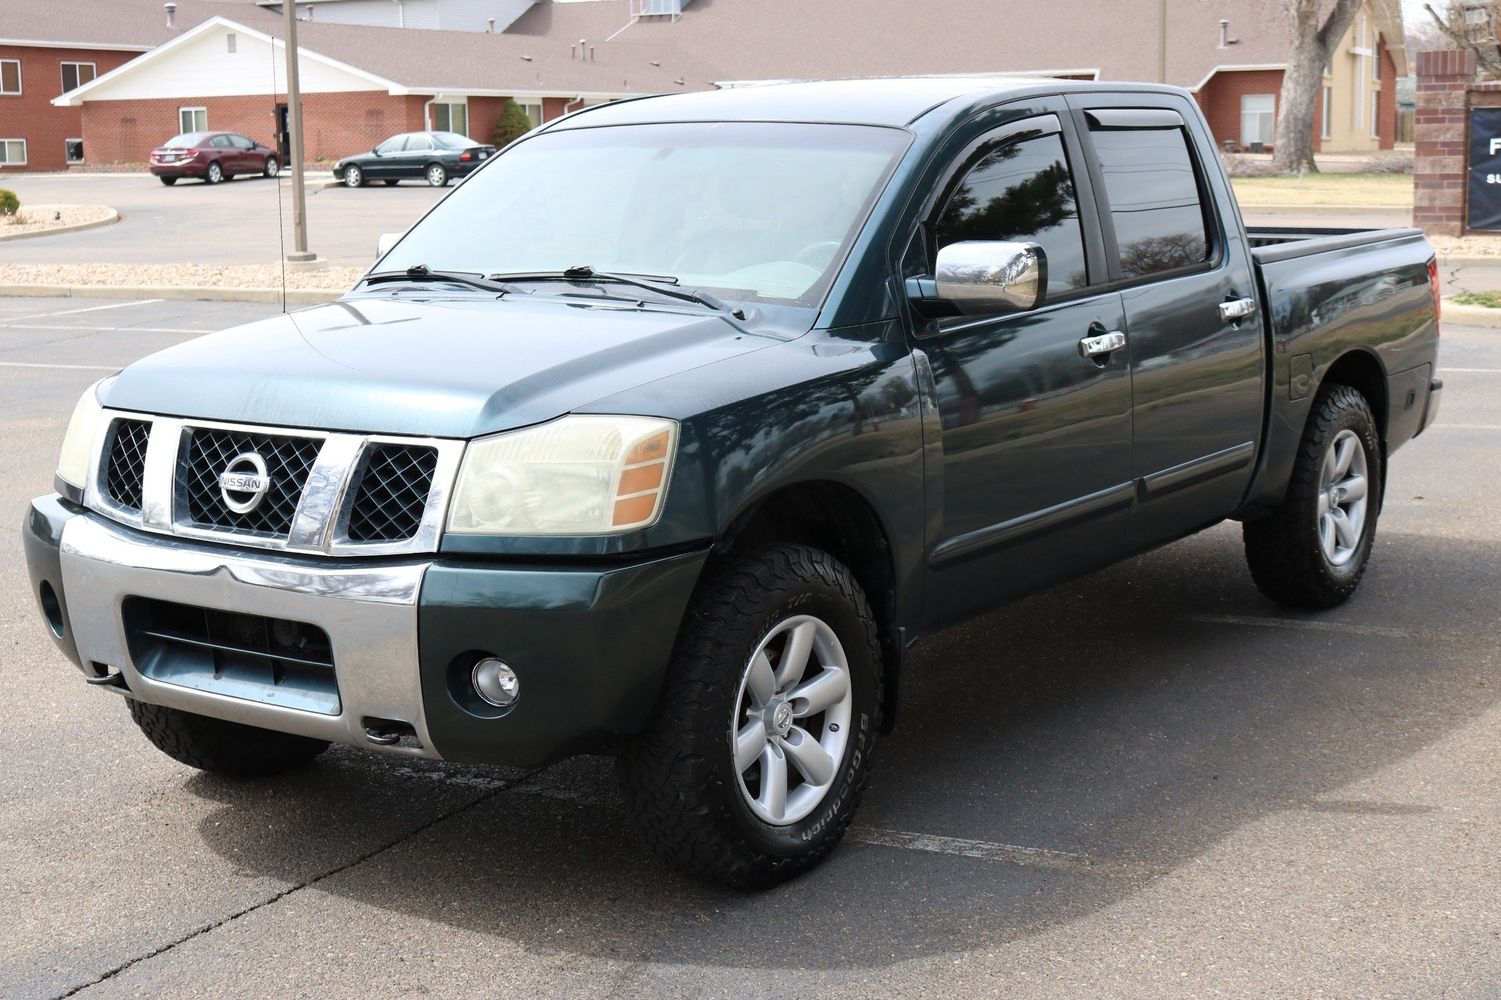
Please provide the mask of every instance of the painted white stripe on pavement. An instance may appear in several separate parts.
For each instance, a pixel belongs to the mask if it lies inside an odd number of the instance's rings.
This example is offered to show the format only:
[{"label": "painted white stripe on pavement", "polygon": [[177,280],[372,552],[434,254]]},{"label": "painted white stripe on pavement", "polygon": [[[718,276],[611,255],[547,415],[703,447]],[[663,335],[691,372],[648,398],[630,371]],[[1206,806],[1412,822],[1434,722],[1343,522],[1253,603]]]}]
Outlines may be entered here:
[{"label": "painted white stripe on pavement", "polygon": [[1471,374],[1501,374],[1501,369],[1495,368],[1458,368],[1440,367],[1438,374],[1443,375],[1452,373]]},{"label": "painted white stripe on pavement", "polygon": [[224,329],[224,327],[202,329],[135,326],[123,327],[116,326],[108,327],[90,326],[13,323],[0,320],[0,329],[7,329],[80,333],[136,332],[151,333],[186,334],[206,335]]},{"label": "painted white stripe on pavement", "polygon": [[125,366],[122,365],[105,366],[93,365],[38,363],[0,361],[0,367],[15,368],[42,369],[83,370],[116,372]]},{"label": "painted white stripe on pavement", "polygon": [[1205,624],[1218,624],[1241,625],[1272,628],[1286,628],[1312,630],[1403,639],[1413,637],[1413,633],[1406,630],[1381,626],[1318,620],[1278,618],[1270,617],[1207,614],[1181,615],[1182,620]]},{"label": "painted white stripe on pavement", "polygon": [[1160,874],[1160,870],[1144,865],[1092,858],[1079,854],[978,840],[856,826],[847,830],[846,839],[854,843],[1006,863],[1071,873],[1113,876],[1131,875],[1138,876]]},{"label": "painted white stripe on pavement", "polygon": [[1445,428],[1459,430],[1468,430],[1501,431],[1501,424],[1464,424],[1448,423],[1441,420],[1434,423],[1430,429]]},{"label": "painted white stripe on pavement", "polygon": [[157,298],[152,299],[115,303],[37,314],[31,314],[13,317],[9,317],[7,321],[13,321],[44,318],[70,315],[159,303],[166,300]]}]

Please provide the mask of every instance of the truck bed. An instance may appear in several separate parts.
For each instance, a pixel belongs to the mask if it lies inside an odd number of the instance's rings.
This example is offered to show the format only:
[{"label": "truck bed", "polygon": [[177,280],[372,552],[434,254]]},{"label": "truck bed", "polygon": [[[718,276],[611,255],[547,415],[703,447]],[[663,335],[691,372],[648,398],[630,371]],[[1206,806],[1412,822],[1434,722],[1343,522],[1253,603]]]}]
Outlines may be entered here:
[{"label": "truck bed", "polygon": [[1324,252],[1371,245],[1422,235],[1419,230],[1409,227],[1394,227],[1378,229],[1317,227],[1248,227],[1246,229],[1254,260],[1262,264],[1294,259]]}]

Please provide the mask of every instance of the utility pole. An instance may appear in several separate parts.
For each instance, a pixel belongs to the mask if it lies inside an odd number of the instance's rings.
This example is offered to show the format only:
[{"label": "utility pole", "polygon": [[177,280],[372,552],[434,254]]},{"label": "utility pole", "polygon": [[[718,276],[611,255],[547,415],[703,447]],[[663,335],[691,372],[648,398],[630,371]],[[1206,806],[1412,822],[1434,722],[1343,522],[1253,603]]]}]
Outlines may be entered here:
[{"label": "utility pole", "polygon": [[286,254],[286,261],[296,263],[313,261],[317,256],[308,250],[303,160],[304,160],[302,112],[300,94],[296,7],[295,0],[284,0],[283,7],[285,26],[285,50],[289,123],[289,155],[292,172],[294,250]]},{"label": "utility pole", "polygon": [[1164,84],[1168,82],[1167,71],[1167,10],[1168,0],[1159,0],[1158,7],[1158,82]]}]

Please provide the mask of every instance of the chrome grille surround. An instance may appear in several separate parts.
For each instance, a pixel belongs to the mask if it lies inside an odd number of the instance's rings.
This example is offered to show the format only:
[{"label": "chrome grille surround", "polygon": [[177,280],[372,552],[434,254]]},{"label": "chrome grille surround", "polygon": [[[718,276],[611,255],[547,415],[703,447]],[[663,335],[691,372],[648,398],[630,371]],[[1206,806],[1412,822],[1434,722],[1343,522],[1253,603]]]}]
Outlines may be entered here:
[{"label": "chrome grille surround", "polygon": [[[107,409],[100,427],[111,428],[118,419],[150,422],[142,482],[142,502],[139,510],[117,503],[108,490],[109,455],[105,450],[112,436],[106,432],[94,443],[84,505],[120,523],[154,533],[277,551],[339,556],[379,556],[436,552],[465,443],[461,440],[308,430],[159,416]],[[287,533],[269,534],[195,524],[179,472],[188,454],[189,440],[196,431],[217,431],[250,436],[308,440],[317,443],[317,452],[302,484]],[[425,503],[411,536],[398,540],[359,541],[349,538],[348,527],[354,495],[369,455],[386,445],[433,449],[436,458]]]}]

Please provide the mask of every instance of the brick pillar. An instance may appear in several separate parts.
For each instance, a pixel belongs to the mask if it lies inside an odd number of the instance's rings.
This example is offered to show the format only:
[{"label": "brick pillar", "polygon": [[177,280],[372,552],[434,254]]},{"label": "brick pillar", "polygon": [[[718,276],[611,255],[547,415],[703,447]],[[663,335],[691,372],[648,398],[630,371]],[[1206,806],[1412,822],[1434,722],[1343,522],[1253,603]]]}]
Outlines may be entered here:
[{"label": "brick pillar", "polygon": [[1466,174],[1467,92],[1474,79],[1476,67],[1474,54],[1466,50],[1435,50],[1418,53],[1416,66],[1415,161],[1414,225],[1433,235],[1457,236],[1463,231]]}]

